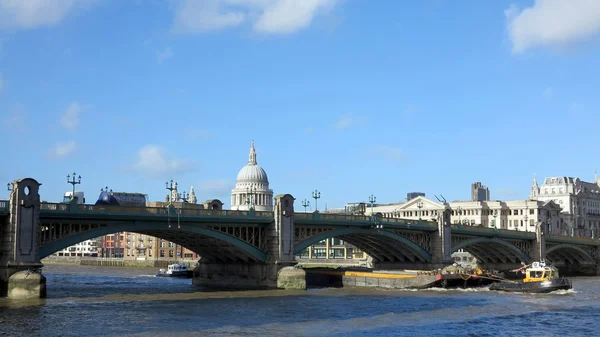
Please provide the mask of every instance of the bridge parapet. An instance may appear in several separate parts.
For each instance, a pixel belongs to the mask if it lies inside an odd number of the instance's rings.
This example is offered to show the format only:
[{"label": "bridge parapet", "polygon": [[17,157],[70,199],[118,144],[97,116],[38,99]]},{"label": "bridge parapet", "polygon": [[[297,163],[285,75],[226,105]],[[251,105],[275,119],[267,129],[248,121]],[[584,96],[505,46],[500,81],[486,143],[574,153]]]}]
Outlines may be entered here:
[{"label": "bridge parapet", "polygon": [[568,235],[549,235],[545,238],[547,242],[570,243],[578,245],[595,246],[600,246],[600,239],[594,239],[587,237],[572,237]]},{"label": "bridge parapet", "polygon": [[227,210],[195,209],[181,208],[126,206],[107,206],[85,205],[75,205],[78,207],[73,207],[69,204],[61,203],[41,203],[41,213],[63,213],[86,214],[116,214],[139,215],[144,216],[148,215],[181,216],[213,216],[236,217],[247,217],[274,218],[274,212],[268,211],[249,211]]},{"label": "bridge parapet", "polygon": [[533,240],[537,237],[535,232],[527,232],[515,230],[501,229],[497,229],[485,227],[477,226],[459,226],[454,223],[451,227],[453,233],[462,234],[471,234],[485,236],[512,237]]},{"label": "bridge parapet", "polygon": [[418,230],[433,231],[438,229],[437,223],[430,221],[416,220],[396,218],[383,218],[367,216],[334,214],[323,214],[315,212],[311,213],[295,213],[295,219],[297,224],[341,224],[363,226],[376,225],[383,225],[384,227],[412,229]]}]

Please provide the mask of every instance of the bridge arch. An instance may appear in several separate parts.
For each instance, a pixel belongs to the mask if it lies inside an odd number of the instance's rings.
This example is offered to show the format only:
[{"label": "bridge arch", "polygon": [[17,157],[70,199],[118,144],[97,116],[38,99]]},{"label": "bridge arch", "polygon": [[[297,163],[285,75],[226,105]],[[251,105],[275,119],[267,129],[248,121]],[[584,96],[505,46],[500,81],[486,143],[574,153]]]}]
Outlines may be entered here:
[{"label": "bridge arch", "polygon": [[263,262],[267,261],[267,254],[262,250],[247,242],[229,234],[201,226],[196,226],[187,224],[180,229],[167,229],[165,224],[159,223],[122,223],[106,225],[89,230],[78,232],[55,241],[49,242],[41,246],[38,252],[40,259],[48,256],[58,251],[83,241],[118,232],[133,232],[168,240],[196,252],[204,259],[225,262],[248,261]]},{"label": "bridge arch", "polygon": [[501,239],[495,238],[487,238],[482,237],[478,238],[473,238],[461,242],[452,247],[452,252],[455,252],[461,249],[463,249],[469,252],[479,260],[485,263],[518,263],[523,262],[530,263],[532,260],[527,253],[510,243]]},{"label": "bridge arch", "polygon": [[546,249],[546,258],[550,261],[554,263],[558,263],[562,262],[566,260],[572,264],[576,262],[580,264],[596,264],[596,260],[593,255],[578,246],[570,244],[559,244]]},{"label": "bridge arch", "polygon": [[431,253],[421,247],[412,241],[402,236],[389,231],[358,228],[344,228],[323,232],[305,239],[295,244],[295,255],[299,254],[308,247],[328,238],[338,238],[347,242],[362,250],[376,261],[383,262],[402,262],[406,261],[415,262],[429,262],[433,259]]}]

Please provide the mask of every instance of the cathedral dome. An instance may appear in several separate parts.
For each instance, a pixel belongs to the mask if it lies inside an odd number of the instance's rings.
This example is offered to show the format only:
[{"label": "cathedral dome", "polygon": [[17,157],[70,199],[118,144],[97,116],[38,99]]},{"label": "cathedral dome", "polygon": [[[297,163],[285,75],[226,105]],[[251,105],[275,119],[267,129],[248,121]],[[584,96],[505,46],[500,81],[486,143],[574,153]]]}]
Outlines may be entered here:
[{"label": "cathedral dome", "polygon": [[254,141],[252,141],[251,149],[250,150],[248,164],[242,168],[239,172],[237,176],[236,186],[239,188],[248,186],[252,186],[260,188],[268,188],[269,183],[267,174],[265,170],[257,164],[255,147],[254,146]]},{"label": "cathedral dome", "polygon": [[266,173],[264,169],[258,165],[252,165],[248,164],[242,168],[239,172],[237,176],[237,182],[255,183],[259,183],[268,184],[268,178]]},{"label": "cathedral dome", "polygon": [[242,167],[237,176],[236,187],[232,190],[231,201],[231,205],[232,209],[243,210],[253,209],[259,211],[273,211],[273,192],[269,187],[269,182],[267,174],[264,169],[257,164],[254,140],[252,142],[247,166]]}]

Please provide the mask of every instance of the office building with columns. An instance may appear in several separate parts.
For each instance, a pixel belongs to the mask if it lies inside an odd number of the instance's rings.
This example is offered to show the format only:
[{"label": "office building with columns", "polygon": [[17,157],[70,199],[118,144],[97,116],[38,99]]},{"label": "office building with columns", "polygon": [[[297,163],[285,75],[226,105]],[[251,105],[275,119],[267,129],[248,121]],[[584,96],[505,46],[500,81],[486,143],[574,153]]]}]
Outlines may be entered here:
[{"label": "office building with columns", "polygon": [[561,235],[586,236],[597,236],[600,228],[600,182],[596,171],[593,182],[587,182],[577,178],[565,176],[554,176],[545,178],[542,185],[538,185],[535,174],[530,194],[530,199],[547,202],[553,202],[561,208],[559,228]]}]

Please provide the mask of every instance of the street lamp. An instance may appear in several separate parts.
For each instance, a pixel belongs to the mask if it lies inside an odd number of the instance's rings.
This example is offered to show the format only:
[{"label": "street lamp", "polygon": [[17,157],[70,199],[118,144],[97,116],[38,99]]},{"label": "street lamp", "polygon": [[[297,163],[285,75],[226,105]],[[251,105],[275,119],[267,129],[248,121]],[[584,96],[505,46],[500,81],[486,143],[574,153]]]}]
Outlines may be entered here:
[{"label": "street lamp", "polygon": [[165,184],[167,190],[169,190],[169,204],[170,206],[173,202],[172,193],[175,189],[176,191],[176,186],[175,188],[173,184],[174,182],[172,178],[169,183],[169,181],[168,180]]},{"label": "street lamp", "polygon": [[181,194],[181,198],[182,202],[187,202],[187,199],[189,195],[184,191]]},{"label": "street lamp", "polygon": [[497,229],[496,222],[497,214],[497,210],[494,210],[493,215],[493,228],[496,229]]},{"label": "street lamp", "polygon": [[310,202],[306,199],[304,199],[301,203],[302,205],[305,209],[305,214],[307,211],[307,207],[311,206],[310,205]]},{"label": "street lamp", "polygon": [[321,194],[318,190],[314,189],[316,190],[312,192],[312,198],[316,199],[315,200],[315,211],[318,211],[318,207],[317,202],[318,204],[318,199],[321,198]]},{"label": "street lamp", "polygon": [[7,183],[7,189],[8,191],[12,191],[12,187],[11,183]]},{"label": "street lamp", "polygon": [[420,221],[422,216],[422,212],[421,210],[423,207],[423,203],[420,199],[417,203],[417,207],[419,208],[419,219]]},{"label": "street lamp", "polygon": [[369,197],[369,201],[371,204],[371,215],[373,215],[374,202],[376,202],[376,197],[374,195],[370,195]]},{"label": "street lamp", "polygon": [[[72,201],[75,197],[75,187],[77,184],[81,184],[81,176],[76,177],[76,173],[74,171],[72,177],[70,176],[72,175],[67,175],[67,183],[71,184],[72,186],[72,194],[71,199]],[[78,180],[75,179],[77,178]]]},{"label": "street lamp", "polygon": [[462,211],[462,207],[459,206],[457,209],[458,217],[458,221],[459,225],[462,225],[461,219]]},{"label": "street lamp", "polygon": [[571,222],[571,237],[574,237],[574,227],[575,227],[573,222]]},{"label": "street lamp", "polygon": [[256,191],[256,188],[253,188],[251,185],[250,187],[246,187],[247,197],[246,203],[248,204],[248,209],[250,210],[254,209],[254,195]]}]

